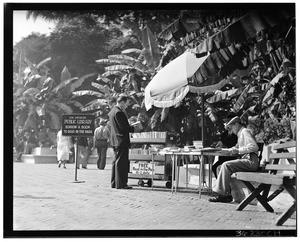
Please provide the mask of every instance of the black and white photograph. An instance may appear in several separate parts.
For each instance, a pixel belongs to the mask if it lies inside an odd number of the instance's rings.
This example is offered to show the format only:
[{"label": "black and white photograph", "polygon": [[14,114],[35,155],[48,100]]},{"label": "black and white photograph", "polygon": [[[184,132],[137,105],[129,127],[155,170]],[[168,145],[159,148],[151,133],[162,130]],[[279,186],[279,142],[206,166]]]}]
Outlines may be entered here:
[{"label": "black and white photograph", "polygon": [[132,2],[128,1],[94,2],[8,2],[3,2],[3,74],[3,238],[182,238],[297,237],[296,146],[296,2],[170,2]]}]

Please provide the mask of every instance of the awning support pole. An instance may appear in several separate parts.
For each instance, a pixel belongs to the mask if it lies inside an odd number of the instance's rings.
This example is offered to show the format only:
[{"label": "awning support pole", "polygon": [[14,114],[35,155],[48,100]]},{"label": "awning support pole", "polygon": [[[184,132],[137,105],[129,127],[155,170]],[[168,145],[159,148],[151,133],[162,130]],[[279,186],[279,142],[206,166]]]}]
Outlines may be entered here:
[{"label": "awning support pole", "polygon": [[204,93],[201,93],[201,110],[202,114],[201,112],[202,120],[201,118],[202,132],[202,145],[204,148]]}]

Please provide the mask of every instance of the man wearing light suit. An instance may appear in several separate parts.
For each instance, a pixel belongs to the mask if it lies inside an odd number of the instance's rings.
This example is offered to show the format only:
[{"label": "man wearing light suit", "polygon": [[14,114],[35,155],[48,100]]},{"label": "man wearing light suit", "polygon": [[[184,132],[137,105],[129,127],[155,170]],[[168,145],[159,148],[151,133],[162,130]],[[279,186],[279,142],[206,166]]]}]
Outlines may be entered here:
[{"label": "man wearing light suit", "polygon": [[232,174],[239,171],[257,171],[259,166],[258,153],[258,146],[250,130],[244,127],[240,118],[236,116],[229,121],[226,125],[226,127],[229,131],[237,136],[238,140],[236,146],[229,149],[230,153],[234,155],[240,155],[240,158],[224,162],[221,166],[221,168],[217,178],[215,187],[214,187],[213,191],[218,194],[216,197],[208,199],[212,202],[230,203],[233,199],[231,194],[231,190],[230,183]]}]

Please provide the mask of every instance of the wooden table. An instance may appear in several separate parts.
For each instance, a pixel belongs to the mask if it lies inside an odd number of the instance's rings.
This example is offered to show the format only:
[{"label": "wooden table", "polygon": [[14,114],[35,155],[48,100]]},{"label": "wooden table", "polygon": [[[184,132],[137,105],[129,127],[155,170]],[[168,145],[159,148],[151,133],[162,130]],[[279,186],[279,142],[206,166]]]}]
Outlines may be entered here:
[{"label": "wooden table", "polygon": [[[194,150],[186,150],[178,148],[178,149],[163,150],[157,151],[153,151],[151,152],[152,156],[152,165],[154,168],[154,156],[157,155],[169,155],[171,156],[172,164],[172,181],[171,190],[173,194],[173,191],[176,195],[179,181],[179,171],[180,167],[178,164],[178,158],[181,156],[196,156],[198,157],[200,162],[199,165],[199,198],[201,198],[202,184],[202,172],[204,165],[204,156],[231,156],[233,155],[229,154],[228,149],[210,148],[205,148]],[[209,162],[209,190],[212,191],[212,162]],[[188,178],[188,163],[187,161],[186,178],[186,182]]]}]

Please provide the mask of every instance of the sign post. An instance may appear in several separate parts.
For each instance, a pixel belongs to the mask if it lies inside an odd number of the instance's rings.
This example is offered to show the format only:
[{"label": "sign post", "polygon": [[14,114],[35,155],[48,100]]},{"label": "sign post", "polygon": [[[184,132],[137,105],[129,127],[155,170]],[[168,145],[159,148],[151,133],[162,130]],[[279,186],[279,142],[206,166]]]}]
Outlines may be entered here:
[{"label": "sign post", "polygon": [[73,114],[69,115],[62,115],[62,135],[75,137],[76,138],[75,147],[75,182],[85,182],[83,181],[78,181],[77,178],[78,153],[78,137],[87,136],[93,136],[94,134],[94,115],[90,114]]}]

